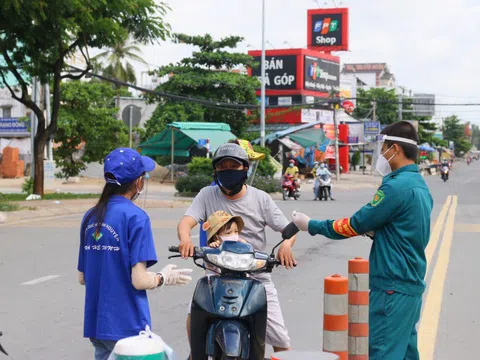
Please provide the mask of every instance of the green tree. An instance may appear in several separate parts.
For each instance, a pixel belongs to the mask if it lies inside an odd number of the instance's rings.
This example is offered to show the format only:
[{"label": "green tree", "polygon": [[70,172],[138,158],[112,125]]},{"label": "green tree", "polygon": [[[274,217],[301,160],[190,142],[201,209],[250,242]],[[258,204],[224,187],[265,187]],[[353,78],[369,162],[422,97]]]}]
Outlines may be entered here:
[{"label": "green tree", "polygon": [[[128,60],[132,60],[146,65],[146,62],[141,55],[141,51],[137,42],[133,41],[127,37],[126,37],[111,47],[97,55],[92,59],[99,61],[107,61],[107,66],[102,71],[103,75],[118,80],[136,84],[136,76],[135,67]],[[120,88],[122,87],[116,85],[117,97],[116,106],[119,107],[120,103]]]},{"label": "green tree", "polygon": [[[43,195],[43,186],[44,176],[43,159],[46,141],[57,133],[61,101],[60,85],[63,79],[79,79],[86,75],[91,66],[88,48],[104,48],[113,47],[128,36],[137,41],[144,42],[152,42],[156,40],[165,40],[169,33],[169,28],[163,19],[168,8],[164,2],[152,0],[121,0],[87,1],[75,0],[67,1],[45,0],[3,0],[0,15],[0,81],[10,90],[12,97],[31,109],[38,118],[38,128],[34,142],[35,175],[34,184],[34,194]],[[51,118],[48,125],[43,109],[34,103],[29,92],[30,77],[37,77],[42,84],[51,84],[52,101]],[[78,50],[82,54],[87,65],[85,71],[73,74],[68,72],[67,59]],[[5,81],[8,75],[14,75],[21,91],[20,95]]]},{"label": "green tree", "polygon": [[455,156],[461,156],[470,150],[471,144],[465,137],[465,125],[461,123],[460,119],[456,115],[452,115],[444,119],[443,134],[444,138],[449,141],[453,141],[455,146]]},{"label": "green tree", "polygon": [[114,89],[108,83],[94,82],[83,82],[72,81],[61,84],[62,106],[59,113],[58,128],[54,141],[60,145],[54,151],[54,157],[57,167],[62,170],[56,175],[61,178],[67,178],[76,176],[86,168],[86,164],[93,162],[102,162],[106,155],[114,148],[128,144],[128,128],[123,122],[116,119],[117,108],[111,106],[115,93]]},{"label": "green tree", "polygon": [[[227,37],[216,41],[210,35],[198,36],[190,36],[183,34],[176,34],[174,38],[175,42],[194,46],[199,49],[193,52],[192,56],[184,59],[178,63],[169,65],[161,68],[156,72],[159,77],[170,75],[169,80],[157,87],[158,91],[175,94],[179,94],[207,100],[248,104],[257,104],[255,91],[260,87],[258,79],[231,70],[235,68],[240,68],[254,65],[253,58],[244,53],[230,52],[226,50],[234,50],[243,38],[236,36]],[[223,122],[229,124],[236,135],[242,135],[248,124],[250,117],[242,110],[223,109],[213,106],[208,106],[175,100],[159,96],[152,96],[150,100],[159,102],[157,110],[147,122],[147,138],[164,129],[166,124],[172,121],[190,121]]]},{"label": "green tree", "polygon": [[395,93],[395,90],[387,90],[383,88],[372,88],[368,90],[358,89],[357,94],[356,108],[352,114],[353,117],[357,119],[373,119],[373,104],[376,100],[376,112],[375,110],[376,120],[383,124],[390,124],[398,120],[398,97]]}]

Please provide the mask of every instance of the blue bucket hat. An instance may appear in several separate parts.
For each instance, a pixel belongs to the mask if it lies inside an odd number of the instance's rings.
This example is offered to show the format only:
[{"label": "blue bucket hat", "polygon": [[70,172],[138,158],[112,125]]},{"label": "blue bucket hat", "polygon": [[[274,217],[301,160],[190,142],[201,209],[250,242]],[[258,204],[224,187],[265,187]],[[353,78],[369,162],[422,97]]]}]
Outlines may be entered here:
[{"label": "blue bucket hat", "polygon": [[[104,176],[107,183],[113,183],[119,185],[123,185],[132,182],[140,177],[143,173],[153,171],[156,165],[154,161],[150,158],[145,156],[141,156],[138,152],[130,148],[117,148],[110,153],[105,159],[104,164]],[[114,178],[107,177],[107,173],[111,174]]]}]

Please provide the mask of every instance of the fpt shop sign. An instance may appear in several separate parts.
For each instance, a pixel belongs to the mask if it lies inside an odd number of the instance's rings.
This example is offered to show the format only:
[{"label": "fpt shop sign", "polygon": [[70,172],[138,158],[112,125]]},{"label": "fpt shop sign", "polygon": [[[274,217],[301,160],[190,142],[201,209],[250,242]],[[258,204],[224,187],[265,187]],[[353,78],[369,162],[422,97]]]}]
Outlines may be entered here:
[{"label": "fpt shop sign", "polygon": [[308,11],[308,47],[315,50],[328,52],[333,51],[348,50],[348,26],[348,8],[337,8],[335,9],[317,9]]},{"label": "fpt shop sign", "polygon": [[304,88],[308,90],[323,92],[328,92],[332,90],[336,90],[339,88],[340,78],[340,66],[337,62],[310,56],[305,56],[304,61],[305,68],[304,69],[305,74],[304,79],[305,79]]},{"label": "fpt shop sign", "polygon": [[[267,56],[265,61],[266,77],[266,88],[268,89],[281,90],[296,89],[297,85],[296,73],[297,67],[297,55],[285,55],[283,56]],[[252,76],[257,76],[261,81],[261,69],[260,65],[261,61],[261,57],[254,57],[255,61],[259,65],[252,69]]]}]

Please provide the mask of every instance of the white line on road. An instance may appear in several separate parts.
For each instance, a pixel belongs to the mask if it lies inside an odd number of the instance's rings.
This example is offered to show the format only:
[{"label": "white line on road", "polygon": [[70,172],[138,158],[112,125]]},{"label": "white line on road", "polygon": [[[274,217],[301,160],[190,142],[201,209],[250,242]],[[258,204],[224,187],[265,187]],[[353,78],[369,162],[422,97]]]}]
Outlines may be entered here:
[{"label": "white line on road", "polygon": [[39,278],[29,281],[23,283],[20,285],[34,285],[43,282],[51,280],[59,277],[61,275],[50,275],[43,277]]},{"label": "white line on road", "polygon": [[192,239],[197,238],[199,238],[199,235],[198,235],[191,236]]}]

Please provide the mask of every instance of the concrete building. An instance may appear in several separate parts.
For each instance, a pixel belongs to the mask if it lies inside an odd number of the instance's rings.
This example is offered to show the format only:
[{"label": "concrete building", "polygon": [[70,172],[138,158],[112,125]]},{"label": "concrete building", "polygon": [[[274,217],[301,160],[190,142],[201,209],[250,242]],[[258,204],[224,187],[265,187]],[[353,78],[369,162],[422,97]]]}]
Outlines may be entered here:
[{"label": "concrete building", "polygon": [[354,64],[345,64],[342,70],[342,74],[352,74],[363,84],[358,87],[366,89],[374,87],[396,88],[396,79],[393,73],[391,73],[387,64],[385,63],[358,63]]}]

